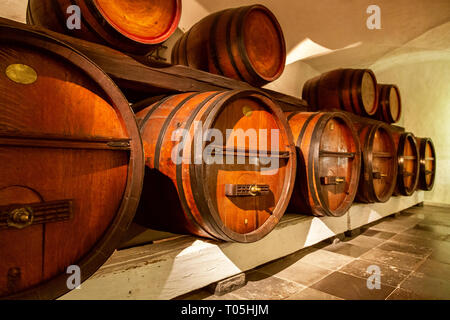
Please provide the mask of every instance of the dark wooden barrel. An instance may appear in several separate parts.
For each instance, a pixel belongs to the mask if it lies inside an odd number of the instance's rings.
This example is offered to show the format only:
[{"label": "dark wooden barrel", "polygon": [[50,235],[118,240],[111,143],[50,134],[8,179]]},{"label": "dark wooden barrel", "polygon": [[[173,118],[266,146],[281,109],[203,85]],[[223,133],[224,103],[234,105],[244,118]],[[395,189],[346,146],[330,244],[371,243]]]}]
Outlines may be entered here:
[{"label": "dark wooden barrel", "polygon": [[338,109],[356,114],[362,116],[372,116],[377,113],[378,103],[378,94],[376,77],[372,71],[368,69],[338,69],[323,74],[307,81],[303,86],[302,97],[307,101],[309,105],[317,110],[331,110]]},{"label": "dark wooden barrel", "polygon": [[420,170],[418,188],[422,190],[429,191],[433,189],[435,179],[436,171],[436,161],[437,163],[435,148],[431,138],[416,138],[419,150],[420,160]]},{"label": "dark wooden barrel", "polygon": [[[51,30],[66,34],[86,40],[110,46],[121,51],[141,54],[149,52],[152,46],[161,43],[168,39],[176,31],[181,15],[181,0],[43,0],[29,0],[27,12],[27,22],[45,27]],[[67,26],[67,20],[72,23],[73,10],[68,12],[68,8],[73,5],[79,6],[81,15],[81,28],[70,30]]]},{"label": "dark wooden barrel", "polygon": [[419,150],[414,135],[411,133],[404,133],[400,135],[397,134],[393,136],[397,146],[398,170],[396,190],[394,191],[395,195],[400,195],[409,196],[413,194],[417,187],[419,176]]},{"label": "dark wooden barrel", "polygon": [[346,213],[352,204],[356,195],[359,179],[361,160],[359,139],[351,121],[345,114],[337,112],[327,113],[287,112],[288,120],[296,142],[298,154],[297,178],[294,190],[288,210],[294,213],[307,213],[319,216],[340,216]]},{"label": "dark wooden barrel", "polygon": [[243,7],[224,10],[213,14],[205,18],[192,27],[188,32],[181,37],[175,45],[172,52],[172,63],[184,65],[212,73],[247,82],[255,86],[261,86],[279,78],[284,70],[286,58],[285,42],[282,30],[276,18],[269,9],[261,5],[252,5]]},{"label": "dark wooden barrel", "polygon": [[[147,168],[142,199],[135,222],[154,229],[178,233],[188,233],[204,237],[239,242],[254,242],[267,235],[276,225],[286,210],[294,185],[296,162],[295,146],[285,116],[279,107],[267,96],[257,91],[231,91],[221,92],[188,93],[170,96],[137,113],[144,145]],[[210,131],[214,128],[214,137],[211,142],[202,142],[201,136]],[[185,133],[183,142],[177,142],[183,128]],[[198,130],[203,126],[203,134]]]},{"label": "dark wooden barrel", "polygon": [[389,123],[395,123],[399,121],[401,116],[401,98],[399,89],[396,85],[388,84],[378,84],[379,99],[379,103],[377,112],[374,118]]},{"label": "dark wooden barrel", "polygon": [[0,298],[53,299],[69,291],[66,283],[71,275],[66,273],[70,265],[80,266],[81,280],[85,280],[95,272],[115,250],[133,217],[141,193],[144,169],[143,150],[137,125],[128,103],[111,79],[95,65],[86,58],[66,45],[46,36],[0,25],[0,106]]},{"label": "dark wooden barrel", "polygon": [[398,167],[396,146],[391,133],[387,125],[381,124],[367,124],[354,123],[358,128],[360,139],[363,160],[361,170],[360,181],[356,200],[364,203],[385,202],[389,200],[393,193],[396,185]]}]

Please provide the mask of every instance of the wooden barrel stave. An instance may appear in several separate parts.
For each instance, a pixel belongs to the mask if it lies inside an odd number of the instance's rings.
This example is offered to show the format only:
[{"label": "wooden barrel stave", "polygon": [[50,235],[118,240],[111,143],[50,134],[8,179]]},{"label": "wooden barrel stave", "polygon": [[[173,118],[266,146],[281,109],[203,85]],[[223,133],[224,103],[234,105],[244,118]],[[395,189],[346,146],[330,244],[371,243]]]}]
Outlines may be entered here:
[{"label": "wooden barrel stave", "polygon": [[379,103],[377,112],[374,118],[389,123],[395,123],[399,121],[401,116],[401,98],[399,89],[396,85],[386,84],[378,84],[379,98]]},{"label": "wooden barrel stave", "polygon": [[285,40],[280,26],[274,15],[265,7],[261,5],[254,5],[244,7],[229,9],[217,12],[205,18],[192,27],[187,33],[178,40],[172,51],[172,64],[183,64],[194,68],[250,83],[255,86],[261,86],[279,78],[283,71],[286,57]]},{"label": "wooden barrel stave", "polygon": [[[144,54],[150,51],[152,46],[163,42],[169,38],[177,28],[181,14],[181,0],[140,1],[122,0],[91,0],[87,1],[55,0],[49,1],[29,0],[27,11],[27,23],[40,25],[54,31],[66,34],[86,40],[107,45],[122,51],[139,54]],[[71,5],[76,5],[80,8],[81,18],[81,28],[69,30],[66,24],[69,17],[67,10]]]},{"label": "wooden barrel stave", "polygon": [[[147,161],[147,172],[152,172],[152,176],[146,176],[140,209],[136,217],[136,223],[164,231],[187,233],[227,241],[252,242],[260,239],[273,229],[285,211],[292,191],[295,174],[295,150],[287,123],[282,112],[267,96],[255,91],[188,93],[169,97],[164,100],[145,109],[138,113]],[[183,147],[176,149],[178,142],[173,140],[175,130],[184,128],[191,138],[196,134],[195,125],[200,122],[204,129],[213,128],[225,133],[226,129],[241,130],[270,128],[279,130],[280,152],[288,158],[280,158],[280,167],[272,174],[262,175],[264,163],[257,166],[248,162],[248,156],[241,155],[247,160],[243,163],[206,164],[202,158],[196,162],[196,157],[204,152],[206,145],[201,143],[200,150],[193,141],[188,139]],[[270,192],[253,197],[243,196],[239,197],[225,196],[225,185],[257,185],[268,186]],[[215,148],[214,153],[231,155],[235,159],[236,152],[251,152],[255,148],[250,148],[249,141],[242,142],[238,138],[233,150],[226,147],[226,140]],[[165,204],[159,197],[178,198],[178,204],[164,209],[164,216],[158,216]],[[154,184],[154,175],[166,181],[165,188],[160,190],[145,188]],[[177,161],[173,157],[173,150],[177,150]],[[165,146],[158,151],[158,145]]]},{"label": "wooden barrel stave", "polygon": [[420,159],[419,180],[418,187],[420,190],[429,191],[433,189],[435,179],[436,171],[436,163],[437,161],[435,148],[431,138],[417,138],[417,142],[419,150]]},{"label": "wooden barrel stave", "polygon": [[[134,117],[128,103],[113,82],[91,62],[68,46],[46,36],[9,27],[0,26],[0,68],[5,76],[0,79],[0,87],[3,93],[0,100],[4,107],[0,117],[0,159],[2,163],[0,187],[0,204],[2,216],[0,220],[0,260],[0,298],[22,298],[49,299],[57,297],[68,291],[66,268],[71,265],[78,265],[82,271],[81,280],[86,279],[101,266],[117,246],[136,209],[142,185],[144,163],[142,146]],[[5,213],[21,215],[32,223],[24,225],[7,222]]]},{"label": "wooden barrel stave", "polygon": [[360,139],[362,154],[362,166],[358,191],[356,198],[359,202],[367,203],[382,202],[387,202],[395,190],[398,169],[397,154],[394,140],[392,134],[387,126],[381,123],[372,125],[368,125],[359,123],[354,123],[358,129]]},{"label": "wooden barrel stave", "polygon": [[[342,113],[337,112],[329,113],[314,113],[293,112],[287,113],[290,126],[296,142],[298,155],[297,180],[289,208],[291,212],[308,213],[318,216],[340,216],[346,213],[352,204],[356,194],[359,180],[360,166],[361,161],[359,139],[350,119]],[[334,176],[335,182],[331,181]]]},{"label": "wooden barrel stave", "polygon": [[304,84],[302,94],[303,99],[307,100],[309,105],[318,110],[333,110],[338,109],[364,116],[372,116],[377,112],[378,100],[378,95],[376,78],[373,72],[368,69],[337,69],[325,73],[309,80]]},{"label": "wooden barrel stave", "polygon": [[400,195],[409,196],[413,194],[417,187],[419,179],[419,170],[420,166],[419,151],[415,137],[412,133],[404,133],[400,135],[394,135],[394,139],[397,146],[398,169],[397,184],[394,193],[396,195]]}]

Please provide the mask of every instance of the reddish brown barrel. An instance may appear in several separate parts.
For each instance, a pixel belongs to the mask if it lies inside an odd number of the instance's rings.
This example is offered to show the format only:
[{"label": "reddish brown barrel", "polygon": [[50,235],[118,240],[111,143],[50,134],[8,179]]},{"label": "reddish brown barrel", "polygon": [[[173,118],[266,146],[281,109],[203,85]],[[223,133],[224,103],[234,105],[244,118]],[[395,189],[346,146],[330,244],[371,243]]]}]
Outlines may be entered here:
[{"label": "reddish brown barrel", "polygon": [[397,147],[398,167],[397,185],[395,192],[396,195],[400,195],[409,196],[413,194],[417,187],[419,176],[419,150],[414,135],[411,133],[402,133],[404,134],[394,136],[394,140],[396,140]]},{"label": "reddish brown barrel", "polygon": [[[269,233],[276,225],[286,210],[294,184],[296,165],[296,157],[293,139],[283,112],[269,97],[257,91],[231,91],[222,92],[188,93],[170,96],[146,108],[138,113],[145,152],[147,168],[140,208],[135,220],[139,224],[160,230],[178,233],[188,233],[200,236],[228,241],[245,242],[257,241]],[[209,136],[206,143],[202,137]],[[180,143],[178,138],[184,138]]]},{"label": "reddish brown barrel", "polygon": [[435,149],[431,138],[417,138],[418,148],[419,146],[420,162],[420,170],[418,188],[422,190],[429,191],[433,189],[435,179],[436,169],[436,162],[437,162]]},{"label": "reddish brown barrel", "polygon": [[368,69],[338,69],[323,74],[307,81],[303,87],[302,97],[307,101],[310,106],[319,110],[330,110],[339,109],[353,113],[362,116],[372,116],[377,112],[378,104],[378,94],[376,77],[372,71]]},{"label": "reddish brown barrel", "polygon": [[[177,28],[181,15],[181,0],[48,0],[28,0],[27,19],[28,23],[42,26],[54,31],[66,34],[86,40],[110,46],[119,50],[139,54],[148,52],[152,45],[161,43],[168,39]],[[67,25],[75,24],[78,12],[73,7],[78,5],[81,16],[79,29],[75,28],[69,29]]]},{"label": "reddish brown barrel", "polygon": [[379,101],[378,110],[374,118],[389,123],[395,123],[399,121],[401,116],[401,98],[399,89],[396,85],[386,84],[378,84],[379,97]]},{"label": "reddish brown barrel", "polygon": [[359,133],[363,159],[359,187],[356,199],[360,202],[368,203],[379,202],[387,202],[393,193],[395,188],[398,169],[397,155],[395,143],[392,135],[386,125],[381,124],[367,125],[356,124],[359,128]]},{"label": "reddish brown barrel", "polygon": [[114,83],[95,65],[86,58],[66,45],[46,36],[0,25],[0,103],[2,109],[0,119],[0,298],[53,299],[68,291],[67,282],[74,271],[68,267],[74,265],[79,266],[82,281],[91,276],[116,249],[133,217],[140,196],[144,172],[143,150],[136,121],[128,103]]},{"label": "reddish brown barrel", "polygon": [[346,213],[352,204],[356,195],[359,179],[361,160],[359,139],[352,123],[345,114],[336,112],[330,113],[317,113],[289,112],[287,117],[293,133],[299,155],[298,160],[296,185],[290,203],[289,212],[300,213],[308,213],[318,216],[340,216]]},{"label": "reddish brown barrel", "polygon": [[253,5],[244,7],[229,9],[215,13],[205,18],[192,27],[175,45],[172,52],[172,63],[186,65],[194,68],[250,83],[255,86],[261,86],[279,78],[285,68],[286,53],[285,42],[282,30],[277,20],[271,11],[262,5]]}]

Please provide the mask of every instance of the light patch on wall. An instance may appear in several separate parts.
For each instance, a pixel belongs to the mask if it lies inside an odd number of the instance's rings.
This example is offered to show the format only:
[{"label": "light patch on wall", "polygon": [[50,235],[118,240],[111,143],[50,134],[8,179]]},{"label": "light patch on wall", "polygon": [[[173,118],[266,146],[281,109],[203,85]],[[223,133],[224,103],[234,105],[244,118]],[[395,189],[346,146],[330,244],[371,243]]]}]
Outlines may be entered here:
[{"label": "light patch on wall", "polygon": [[286,65],[289,65],[297,61],[306,59],[312,57],[326,55],[338,51],[356,47],[360,46],[363,43],[358,42],[351,44],[345,47],[333,50],[320,45],[308,38],[306,38],[296,45],[287,55],[286,61]]},{"label": "light patch on wall", "polygon": [[450,127],[447,122],[450,117],[450,55],[448,50],[420,50],[411,46],[397,50],[376,63],[371,68],[376,72],[378,83],[394,83],[399,86],[402,97],[403,115],[399,125],[419,137],[430,137],[435,145],[437,160],[436,178],[433,190],[425,193],[425,200],[438,204],[450,204]]},{"label": "light patch on wall", "polygon": [[194,0],[183,0],[182,5],[182,13],[180,21],[178,26],[183,32],[187,32],[194,24],[210,14],[211,12],[207,9],[200,3]]},{"label": "light patch on wall", "polygon": [[310,39],[306,38],[294,47],[288,54],[286,60],[286,65],[289,65],[299,60],[316,55],[331,52],[333,51],[316,43]]},{"label": "light patch on wall", "polygon": [[1,1],[0,2],[0,16],[6,18],[20,22],[25,23],[26,23],[26,13],[28,0],[3,0]]}]

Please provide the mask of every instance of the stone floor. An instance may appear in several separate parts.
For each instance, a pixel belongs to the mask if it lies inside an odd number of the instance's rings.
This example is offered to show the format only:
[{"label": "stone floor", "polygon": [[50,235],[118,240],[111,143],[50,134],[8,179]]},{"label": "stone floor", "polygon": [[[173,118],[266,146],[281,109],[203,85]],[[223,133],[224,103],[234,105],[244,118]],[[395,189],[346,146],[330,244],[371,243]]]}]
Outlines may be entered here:
[{"label": "stone floor", "polygon": [[[450,299],[450,208],[426,206],[424,207],[414,207],[404,211],[400,215],[388,217],[361,230],[361,234],[333,244],[324,242],[297,252],[289,256],[267,264],[246,273],[246,285],[230,293],[220,296],[213,295],[205,288],[180,297],[180,299],[234,300],[251,299],[292,299],[296,300],[343,299],[375,299],[379,300],[412,299]],[[379,289],[369,289],[367,284],[370,275],[367,271],[370,266],[378,266],[381,273]]]}]

